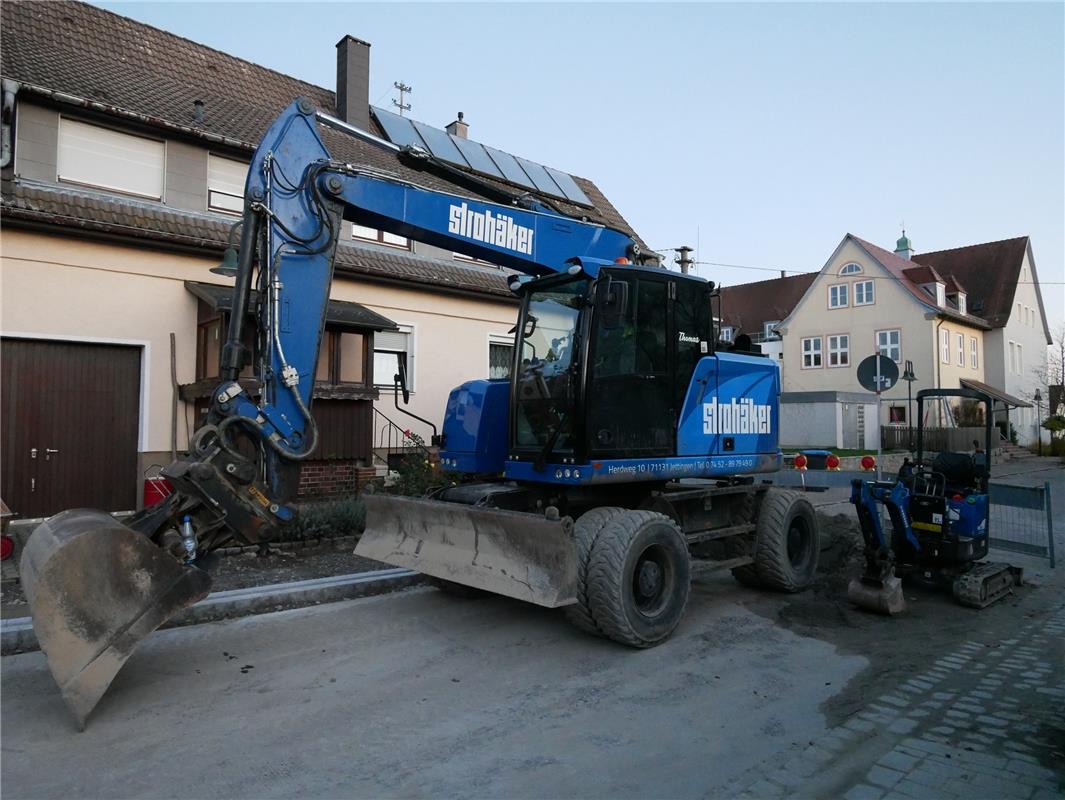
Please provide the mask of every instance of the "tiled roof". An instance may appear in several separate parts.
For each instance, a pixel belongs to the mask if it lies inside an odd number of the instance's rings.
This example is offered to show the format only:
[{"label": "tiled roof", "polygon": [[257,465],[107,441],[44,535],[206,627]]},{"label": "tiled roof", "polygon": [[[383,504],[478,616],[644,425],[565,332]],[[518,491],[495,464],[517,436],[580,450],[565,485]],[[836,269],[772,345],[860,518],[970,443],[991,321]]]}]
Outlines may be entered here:
[{"label": "tiled roof", "polygon": [[[213,214],[182,211],[159,204],[86,190],[15,181],[2,197],[2,208],[5,224],[12,222],[47,224],[89,234],[127,237],[219,253],[225,248],[232,219]],[[446,291],[485,294],[512,299],[502,271],[429,258],[386,246],[360,245],[341,242],[337,249],[336,268],[339,274],[360,275],[373,280],[432,286]]]},{"label": "tiled roof", "polygon": [[1028,236],[934,252],[915,254],[912,260],[934,268],[942,274],[953,276],[970,288],[968,296],[968,307],[977,311],[994,327],[1003,327],[1008,320],[1014,303],[1014,295],[1028,244]]},{"label": "tiled roof", "polygon": [[750,335],[763,334],[763,324],[768,321],[780,321],[786,318],[819,274],[813,272],[786,277],[721,288],[721,310],[722,324],[736,328],[738,332]]},{"label": "tiled roof", "polygon": [[936,306],[936,300],[921,288],[920,284],[935,281],[945,282],[939,271],[926,266],[915,267],[913,262],[858,237],[847,234],[863,248],[891,274],[901,286],[911,293],[918,301],[942,315],[980,329],[988,329],[992,327],[985,319],[970,313],[963,313],[953,308]]},{"label": "tiled roof", "polygon": [[[0,6],[0,74],[23,84],[21,91],[119,116],[135,116],[141,123],[169,130],[172,134],[206,138],[251,152],[272,121],[296,96],[307,96],[328,113],[335,114],[335,93],[130,19],[80,2],[32,2],[9,0]],[[367,165],[432,188],[467,196],[477,195],[434,174],[409,168],[393,152],[331,130],[322,130],[323,140],[335,158],[357,165]],[[617,228],[639,239],[626,221],[591,181],[573,176],[595,206],[594,210],[543,197],[562,212]],[[478,175],[486,183],[513,194],[524,191]],[[194,118],[194,100],[204,101],[203,120]],[[374,135],[384,136],[374,123]]]}]

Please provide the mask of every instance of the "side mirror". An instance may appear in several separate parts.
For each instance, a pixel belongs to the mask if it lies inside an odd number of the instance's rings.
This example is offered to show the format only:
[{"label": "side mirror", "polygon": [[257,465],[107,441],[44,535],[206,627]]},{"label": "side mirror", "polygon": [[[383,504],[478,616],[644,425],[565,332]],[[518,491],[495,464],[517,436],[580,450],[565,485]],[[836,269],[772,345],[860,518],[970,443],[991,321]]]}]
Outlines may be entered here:
[{"label": "side mirror", "polygon": [[605,296],[602,307],[603,321],[603,328],[610,329],[620,327],[627,315],[629,304],[629,293],[630,285],[628,281],[616,280],[609,278],[605,290]]},{"label": "side mirror", "polygon": [[409,392],[406,379],[406,366],[404,361],[401,357],[398,361],[398,373],[394,375],[394,380],[397,391],[402,393],[404,404],[409,404]]}]

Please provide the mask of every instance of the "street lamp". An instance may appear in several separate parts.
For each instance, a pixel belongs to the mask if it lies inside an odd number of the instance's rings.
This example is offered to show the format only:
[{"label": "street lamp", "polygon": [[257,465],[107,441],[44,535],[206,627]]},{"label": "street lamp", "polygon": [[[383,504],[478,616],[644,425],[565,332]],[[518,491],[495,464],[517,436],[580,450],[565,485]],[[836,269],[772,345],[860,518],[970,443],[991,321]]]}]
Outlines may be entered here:
[{"label": "street lamp", "polygon": [[907,382],[907,393],[908,397],[907,412],[909,447],[912,452],[914,446],[913,439],[912,406],[912,384],[916,379],[913,369],[913,362],[906,359],[904,372],[901,378]]},{"label": "street lamp", "polygon": [[1038,387],[1035,392],[1034,399],[1036,406],[1036,431],[1038,443],[1038,456],[1042,455],[1041,427],[1040,423],[1041,417],[1041,410],[1040,406],[1042,398]]}]

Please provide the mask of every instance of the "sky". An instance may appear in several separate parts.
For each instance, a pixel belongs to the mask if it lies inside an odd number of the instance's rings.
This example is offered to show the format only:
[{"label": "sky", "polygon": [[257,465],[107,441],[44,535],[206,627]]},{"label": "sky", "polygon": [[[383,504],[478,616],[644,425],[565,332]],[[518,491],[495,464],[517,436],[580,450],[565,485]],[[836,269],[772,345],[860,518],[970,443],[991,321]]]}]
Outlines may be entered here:
[{"label": "sky", "polygon": [[396,80],[412,86],[410,117],[442,128],[463,111],[473,139],[593,180],[653,250],[695,246],[699,275],[729,286],[820,268],[848,231],[892,250],[903,224],[918,253],[1029,234],[1052,331],[1065,315],[1065,3],[891,4],[342,3],[96,2],[100,6],[332,90],[336,83],[335,43],[347,33],[372,43],[370,102],[390,108]]}]

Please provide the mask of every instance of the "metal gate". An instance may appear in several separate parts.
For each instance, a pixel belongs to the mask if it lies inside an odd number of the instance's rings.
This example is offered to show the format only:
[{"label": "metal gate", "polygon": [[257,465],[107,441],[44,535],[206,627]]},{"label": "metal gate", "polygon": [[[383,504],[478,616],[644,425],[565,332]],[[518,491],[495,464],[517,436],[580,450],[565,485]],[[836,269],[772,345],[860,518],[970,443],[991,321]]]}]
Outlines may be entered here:
[{"label": "metal gate", "polygon": [[991,483],[989,487],[990,508],[989,512],[990,540],[991,546],[999,549],[1047,559],[1051,568],[1055,567],[1051,483],[1047,482],[1041,487],[1030,487],[996,483]]}]

